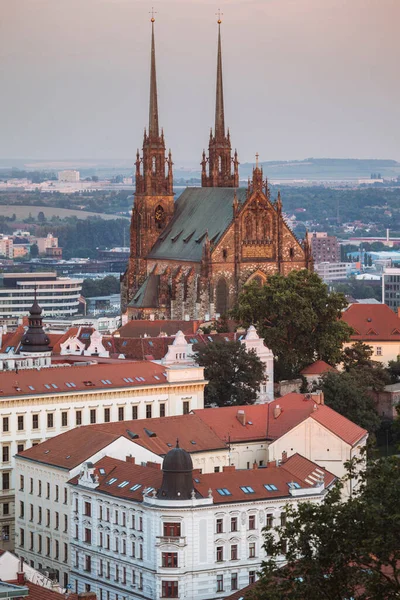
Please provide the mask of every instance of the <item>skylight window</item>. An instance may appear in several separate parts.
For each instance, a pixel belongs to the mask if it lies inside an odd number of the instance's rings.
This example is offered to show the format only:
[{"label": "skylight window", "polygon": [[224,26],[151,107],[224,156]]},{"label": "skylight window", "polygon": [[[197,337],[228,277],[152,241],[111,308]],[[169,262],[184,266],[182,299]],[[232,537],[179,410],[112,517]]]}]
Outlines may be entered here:
[{"label": "skylight window", "polygon": [[225,338],[224,337],[225,341],[229,342],[229,339],[226,335]]},{"label": "skylight window", "polygon": [[208,339],[211,343],[213,340],[214,339],[210,336],[208,336]]},{"label": "skylight window", "polygon": [[44,384],[44,387],[47,389],[51,389],[51,386],[48,384]]},{"label": "skylight window", "polygon": [[142,487],[142,485],[140,484],[136,484],[134,485],[129,489],[132,491],[136,491]]},{"label": "skylight window", "polygon": [[145,488],[143,491],[144,494],[147,494],[153,491],[154,491],[155,488],[153,487],[147,487],[149,488]]},{"label": "skylight window", "polygon": [[81,337],[83,339],[89,339],[90,335],[90,334],[86,332],[86,333],[81,334],[80,338]]},{"label": "skylight window", "polygon": [[117,478],[111,478],[110,480],[106,482],[107,485],[111,485],[117,481]]},{"label": "skylight window", "polygon": [[107,379],[108,380],[102,379],[101,382],[105,385],[111,385],[111,381]]},{"label": "skylight window", "polygon": [[289,489],[299,489],[302,487],[296,482],[289,482],[288,485]]},{"label": "skylight window", "polygon": [[141,380],[141,378],[136,376],[135,378],[139,383]]},{"label": "skylight window", "polygon": [[143,383],[145,380],[145,378],[141,377],[139,378]]},{"label": "skylight window", "polygon": [[100,467],[99,472],[103,477],[106,473],[104,468],[101,468]]},{"label": "skylight window", "polygon": [[122,346],[126,346],[127,345],[127,341],[123,341]]},{"label": "skylight window", "polygon": [[243,334],[239,336],[238,340],[241,341],[243,339],[244,335]]},{"label": "skylight window", "polygon": [[200,483],[200,480],[198,478],[194,478],[195,483],[198,483],[196,484]]},{"label": "skylight window", "polygon": [[155,375],[154,374],[154,378],[158,380],[160,380],[159,376]]},{"label": "skylight window", "polygon": [[254,489],[252,487],[248,486],[240,486],[240,488],[243,492],[247,494],[252,493],[254,493]]},{"label": "skylight window", "polygon": [[51,384],[54,389],[58,389],[58,386],[55,384],[53,383]]},{"label": "skylight window", "polygon": [[191,439],[191,444],[194,445],[196,445],[196,441],[192,440]]},{"label": "skylight window", "polygon": [[273,484],[264,484],[264,487],[269,491],[276,491],[279,489]]},{"label": "skylight window", "polygon": [[126,480],[124,481],[119,484],[118,483],[118,488],[122,488],[126,487],[129,483],[130,482]]},{"label": "skylight window", "polygon": [[218,488],[217,491],[221,496],[228,496],[232,495],[230,491],[226,488]]},{"label": "skylight window", "polygon": [[133,383],[133,379],[130,377],[124,377],[123,380],[128,383]]},{"label": "skylight window", "polygon": [[28,384],[28,388],[33,391],[35,391],[35,388],[33,386],[29,385]]},{"label": "skylight window", "polygon": [[151,347],[155,346],[154,345],[152,341],[150,341],[148,342]]}]

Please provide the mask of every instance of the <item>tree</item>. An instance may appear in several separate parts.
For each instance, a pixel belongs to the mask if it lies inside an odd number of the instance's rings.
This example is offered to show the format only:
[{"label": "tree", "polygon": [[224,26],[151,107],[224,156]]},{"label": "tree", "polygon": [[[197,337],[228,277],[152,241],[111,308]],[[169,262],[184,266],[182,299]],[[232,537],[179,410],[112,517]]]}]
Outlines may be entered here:
[{"label": "tree", "polygon": [[335,292],[331,293],[318,275],[307,270],[293,271],[286,276],[280,275],[272,275],[265,286],[260,287],[253,283],[244,288],[232,313],[234,318],[246,326],[254,324],[276,357],[276,375],[281,379],[297,376],[302,368],[317,359],[321,359],[331,364],[336,364],[340,360],[342,345],[350,339],[351,328],[340,319],[342,310],[348,305],[343,294]]},{"label": "tree", "polygon": [[39,255],[39,249],[37,243],[33,243],[30,247],[30,257],[33,258],[37,258]]},{"label": "tree", "polygon": [[363,370],[352,369],[348,372],[346,371],[339,373],[335,372],[331,372],[324,374],[318,387],[324,392],[325,403],[333,409],[360,426],[366,429],[371,433],[376,432],[380,424],[380,420],[375,408],[374,402],[369,389],[369,381],[365,379],[365,374]]},{"label": "tree", "polygon": [[[397,456],[384,459],[371,461],[360,471],[360,464],[353,460],[348,466],[348,479],[357,476],[358,483],[351,498],[344,503],[341,494],[341,484],[337,485],[327,493],[325,501],[321,504],[299,503],[296,508],[286,508],[286,524],[275,531],[266,530],[264,547],[268,558],[262,563],[261,577],[255,589],[245,596],[246,600],[277,600],[282,598],[316,600],[343,600],[353,598],[368,600],[392,600],[400,596],[400,512],[398,500],[400,492],[400,460]],[[277,562],[282,556],[282,547],[286,547],[286,565]]]},{"label": "tree", "polygon": [[391,383],[397,383],[400,379],[400,361],[399,356],[396,361],[389,361],[388,366],[389,375],[391,380]]},{"label": "tree", "polygon": [[40,224],[41,222],[41,224],[46,222],[46,218],[44,212],[42,211],[41,210],[38,214],[37,219]]},{"label": "tree", "polygon": [[216,404],[220,406],[253,404],[257,396],[257,392],[261,384],[265,379],[265,367],[253,350],[248,352],[243,344],[238,341],[216,341],[207,345],[201,346],[194,355],[196,362],[201,366],[205,366],[205,377],[209,382],[205,390],[205,404]]}]

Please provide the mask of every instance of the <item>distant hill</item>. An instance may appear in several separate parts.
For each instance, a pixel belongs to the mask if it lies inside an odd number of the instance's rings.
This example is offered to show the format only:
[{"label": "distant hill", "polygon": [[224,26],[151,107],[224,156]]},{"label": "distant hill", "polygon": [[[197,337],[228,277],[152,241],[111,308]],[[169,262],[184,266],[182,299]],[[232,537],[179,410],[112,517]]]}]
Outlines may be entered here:
[{"label": "distant hill", "polygon": [[[394,178],[400,176],[400,163],[394,160],[384,159],[352,159],[306,158],[308,159],[293,161],[266,161],[261,163],[265,173],[270,179],[297,179],[320,180],[355,180],[359,179],[370,178],[372,173],[379,174],[384,178]],[[254,163],[245,163],[240,166],[240,177],[245,178],[251,175]]]}]

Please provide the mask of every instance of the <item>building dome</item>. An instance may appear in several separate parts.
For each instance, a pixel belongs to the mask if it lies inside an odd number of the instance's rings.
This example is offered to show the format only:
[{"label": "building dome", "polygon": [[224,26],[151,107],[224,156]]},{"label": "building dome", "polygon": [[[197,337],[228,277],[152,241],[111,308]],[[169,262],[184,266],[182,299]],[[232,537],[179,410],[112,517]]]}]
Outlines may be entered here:
[{"label": "building dome", "polygon": [[177,439],[176,447],[168,452],[164,459],[162,468],[163,472],[163,478],[161,487],[158,493],[158,498],[162,499],[179,500],[186,500],[192,498],[193,484],[192,477],[193,465],[191,457],[189,453],[183,449],[179,447],[179,443]]},{"label": "building dome", "polygon": [[35,294],[35,299],[30,309],[30,313],[28,319],[28,329],[22,338],[19,351],[26,353],[50,352],[51,348],[49,346],[50,340],[43,329],[42,310],[36,299],[36,291]]}]

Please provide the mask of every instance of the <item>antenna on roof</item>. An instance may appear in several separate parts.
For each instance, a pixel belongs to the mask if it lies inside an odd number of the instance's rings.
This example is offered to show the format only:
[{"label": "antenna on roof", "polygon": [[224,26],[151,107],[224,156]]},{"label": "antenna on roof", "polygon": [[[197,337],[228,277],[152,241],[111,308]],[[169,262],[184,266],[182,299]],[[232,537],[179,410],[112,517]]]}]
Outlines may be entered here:
[{"label": "antenna on roof", "polygon": [[180,448],[179,443],[179,438],[177,438],[176,441],[176,448]]}]

